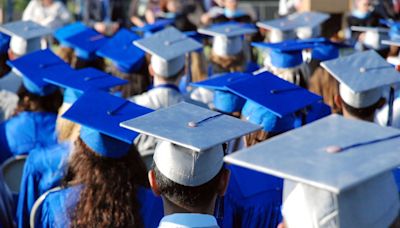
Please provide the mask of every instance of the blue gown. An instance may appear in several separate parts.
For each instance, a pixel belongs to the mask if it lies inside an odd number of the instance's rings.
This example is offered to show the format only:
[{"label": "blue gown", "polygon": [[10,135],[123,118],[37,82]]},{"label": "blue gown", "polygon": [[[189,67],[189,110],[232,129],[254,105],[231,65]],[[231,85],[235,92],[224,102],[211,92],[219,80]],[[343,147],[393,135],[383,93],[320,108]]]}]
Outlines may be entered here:
[{"label": "blue gown", "polygon": [[[49,194],[44,201],[42,207],[41,214],[38,220],[39,222],[36,227],[52,227],[56,228],[61,227],[69,227],[70,223],[69,215],[76,206],[78,202],[82,185],[79,185],[66,188]],[[163,216],[163,207],[161,197],[155,197],[150,189],[140,188],[137,193],[141,207],[140,211],[144,225],[144,227],[148,228],[158,227],[159,223]]]},{"label": "blue gown", "polygon": [[57,115],[53,113],[41,112],[22,112],[16,116],[0,124],[0,164],[9,158],[13,156],[27,154],[32,150],[36,148],[44,148],[56,144],[57,140],[55,126]]},{"label": "blue gown", "polygon": [[14,219],[13,214],[14,213],[13,206],[14,206],[12,194],[6,186],[4,182],[2,174],[0,172],[0,227],[3,228],[15,227]]},{"label": "blue gown", "polygon": [[231,171],[231,176],[230,181],[224,200],[224,212],[221,227],[277,227],[282,218],[280,210],[282,202],[282,198],[283,180],[275,177],[254,171],[236,166],[232,165],[228,166]]},{"label": "blue gown", "polygon": [[29,227],[29,218],[32,207],[36,200],[44,193],[52,188],[60,185],[60,182],[65,174],[71,147],[68,143],[63,144],[58,144],[48,148],[41,148],[32,150],[26,161],[21,182],[17,211],[17,217],[18,227]]}]

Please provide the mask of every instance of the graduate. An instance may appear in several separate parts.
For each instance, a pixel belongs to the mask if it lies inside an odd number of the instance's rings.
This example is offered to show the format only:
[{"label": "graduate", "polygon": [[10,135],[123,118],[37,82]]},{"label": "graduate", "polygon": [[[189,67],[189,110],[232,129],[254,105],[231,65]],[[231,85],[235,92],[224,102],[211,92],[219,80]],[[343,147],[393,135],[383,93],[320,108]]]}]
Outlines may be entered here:
[{"label": "graduate", "polygon": [[151,192],[145,188],[149,186],[147,178],[145,166],[132,142],[138,134],[120,127],[118,123],[151,112],[152,110],[142,107],[103,91],[95,91],[91,90],[84,93],[63,116],[82,125],[80,136],[75,142],[68,164],[67,174],[64,178],[64,184],[58,190],[48,192],[43,202],[41,213],[37,215],[36,225],[46,227],[90,226],[94,224],[104,227],[126,227],[133,226],[156,227],[162,215],[162,205],[160,199],[153,196]]},{"label": "graduate", "polygon": [[133,42],[141,38],[133,32],[129,30],[122,28],[101,47],[96,53],[97,55],[110,61],[111,63],[106,71],[109,72],[118,77],[130,81],[127,85],[122,86],[116,89],[121,92],[122,96],[126,98],[142,93],[147,89],[150,84],[150,80],[147,69],[145,57],[145,52],[133,44]]},{"label": "graduate", "polygon": [[153,192],[162,197],[164,208],[164,217],[161,221],[159,227],[218,227],[217,220],[213,215],[220,216],[221,211],[215,206],[218,198],[224,196],[229,180],[229,172],[224,166],[222,161],[224,154],[223,143],[260,129],[257,126],[226,115],[186,103],[182,103],[160,110],[120,124],[125,128],[162,139],[157,145],[154,155],[154,166],[149,172],[149,179]]},{"label": "graduate", "polygon": [[197,26],[190,21],[188,15],[189,15],[186,9],[185,10],[186,7],[185,2],[180,0],[160,0],[160,9],[162,10],[155,15],[158,19],[172,19],[173,21],[173,26],[177,28],[179,30],[184,32],[185,31],[192,31],[197,29]]},{"label": "graduate", "polygon": [[213,36],[212,50],[209,57],[210,61],[209,72],[209,76],[216,74],[222,73],[243,72],[247,72],[247,64],[250,59],[248,54],[246,52],[249,48],[246,49],[246,39],[244,35],[256,33],[258,31],[250,25],[246,24],[232,23],[221,23],[223,24],[214,25],[210,27],[206,28],[202,28],[198,29],[198,33]]},{"label": "graduate", "polygon": [[252,45],[258,48],[266,50],[264,61],[264,66],[257,73],[264,71],[268,71],[281,78],[287,81],[295,84],[302,87],[307,88],[308,80],[310,76],[310,69],[308,65],[304,62],[303,55],[303,50],[307,49],[311,49],[314,45],[312,43],[304,42],[298,42],[293,40],[276,43],[252,43]]},{"label": "graduate", "polygon": [[[186,99],[180,91],[178,87],[180,80],[185,70],[185,54],[198,49],[202,47],[202,45],[179,31],[173,27],[169,27],[149,37],[135,41],[134,44],[140,48],[151,54],[151,59],[148,67],[150,75],[153,77],[153,88],[142,94],[134,96],[130,98],[131,101],[145,107],[153,109],[158,109],[165,108],[178,103]],[[156,139],[143,135],[136,138],[135,143],[139,152],[145,160],[147,167],[150,167],[156,143]]]},{"label": "graduate", "polygon": [[[39,148],[31,151],[25,163],[23,174],[21,180],[21,185],[19,195],[17,213],[18,227],[29,227],[29,217],[35,202],[41,195],[52,188],[59,186],[66,173],[67,166],[70,153],[73,147],[73,143],[79,136],[80,125],[76,124],[71,127],[64,122],[63,127],[58,133],[58,144],[49,148]],[[86,91],[93,89],[108,91],[113,87],[126,83],[126,81],[117,78],[100,71],[93,68],[84,68],[86,69],[76,70],[69,72],[61,71],[56,74],[48,75],[43,79],[47,82],[65,89],[68,88],[71,94],[64,97],[64,103],[68,103],[71,105]],[[61,117],[56,120],[58,125]]]},{"label": "graduate", "polygon": [[[245,102],[245,99],[232,93],[227,89],[227,85],[241,81],[253,76],[251,74],[241,73],[230,73],[218,74],[214,75],[210,78],[202,81],[190,84],[194,87],[198,87],[191,93],[191,98],[207,104],[210,109],[224,113],[233,116],[240,117],[240,113],[243,106]],[[206,94],[211,93],[210,96]],[[198,95],[202,95],[201,97]]]},{"label": "graduate", "polygon": [[353,119],[349,119],[336,115],[332,115],[316,122],[274,138],[274,140],[267,141],[245,150],[226,156],[224,160],[229,163],[235,164],[243,167],[284,178],[284,202],[282,208],[284,222],[281,227],[308,227],[312,228],[323,227],[390,227],[398,217],[399,205],[399,197],[391,170],[400,164],[398,153],[394,148],[398,148],[400,144],[397,139],[400,132],[392,128],[381,127],[375,124]]},{"label": "graduate", "polygon": [[331,17],[327,14],[319,12],[301,12],[295,13],[285,17],[266,21],[261,21],[256,24],[262,29],[267,31],[265,39],[266,42],[276,43],[294,39],[306,39],[318,37],[321,35],[321,24],[327,20]]},{"label": "graduate", "polygon": [[[9,23],[0,26],[0,31],[12,38],[7,40],[9,40],[9,48],[4,51],[8,52],[8,60],[14,60],[24,55],[41,49],[41,45],[40,41],[42,37],[51,33],[49,29],[41,26],[31,21],[17,21]],[[0,78],[0,92],[2,96],[0,96],[0,122],[9,118],[13,115],[18,102],[18,97],[17,93],[22,83],[22,79],[13,71],[9,71],[7,74]],[[9,66],[3,68],[9,70]],[[24,28],[25,28],[29,31],[27,32]]]},{"label": "graduate", "polygon": [[15,116],[0,125],[0,160],[1,162],[10,157],[18,155],[25,155],[35,148],[43,148],[53,145],[57,143],[55,125],[58,110],[62,103],[62,96],[60,90],[56,87],[44,82],[43,79],[46,75],[54,73],[53,69],[55,68],[59,71],[68,71],[72,70],[69,65],[64,62],[48,49],[34,52],[9,62],[9,65],[14,69],[16,69],[22,78],[23,83],[18,91],[19,100]]}]

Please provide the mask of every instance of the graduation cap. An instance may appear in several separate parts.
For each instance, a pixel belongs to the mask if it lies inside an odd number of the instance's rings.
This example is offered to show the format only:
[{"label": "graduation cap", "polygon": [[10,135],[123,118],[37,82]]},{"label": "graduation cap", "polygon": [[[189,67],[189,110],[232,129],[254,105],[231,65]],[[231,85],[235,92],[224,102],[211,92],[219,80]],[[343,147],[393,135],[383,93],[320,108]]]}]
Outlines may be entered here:
[{"label": "graduation cap", "polygon": [[286,69],[284,68],[292,68],[302,64],[303,62],[303,58],[302,51],[305,49],[309,49],[314,47],[314,43],[302,42],[297,42],[293,40],[278,43],[274,43],[252,42],[252,46],[259,48],[269,48],[269,58],[270,62],[274,67]]},{"label": "graduation cap", "polygon": [[214,38],[213,41],[212,49],[215,54],[221,56],[226,56],[235,55],[241,52],[243,47],[243,40],[242,36],[248,34],[256,33],[258,31],[253,27],[246,25],[248,24],[232,23],[227,23],[219,25],[215,26],[215,25],[208,28],[202,28],[198,29],[199,33],[215,37]]},{"label": "graduation cap", "polygon": [[228,91],[227,85],[235,82],[244,80],[253,76],[250,74],[242,73],[236,72],[238,73],[228,73],[216,75],[206,80],[200,82],[192,83],[191,82],[191,86],[204,88],[214,90],[214,101],[213,99],[214,108],[222,112],[227,113],[231,113],[236,112],[241,110],[245,102],[243,98],[236,95]]},{"label": "graduation cap", "polygon": [[193,105],[188,103],[184,102],[162,109],[141,117],[121,123],[122,127],[148,135],[159,139],[163,141],[157,145],[154,155],[154,161],[161,173],[171,180],[185,186],[199,186],[209,181],[221,170],[223,163],[222,159],[224,153],[222,149],[222,144],[228,141],[250,133],[260,129],[260,127],[240,120],[236,118]]},{"label": "graduation cap", "polygon": [[189,52],[197,50],[202,47],[202,45],[173,27],[169,27],[153,35],[153,36],[139,40],[134,41],[135,45],[152,55],[151,60],[151,64],[154,71],[157,75],[168,78],[174,76],[180,72],[184,68],[185,62],[185,54]]},{"label": "graduation cap", "polygon": [[48,75],[43,79],[44,81],[66,89],[71,89],[76,92],[76,99],[71,100],[74,101],[81,95],[86,91],[93,89],[105,90],[106,91],[113,87],[121,85],[126,84],[128,81],[113,76],[109,74],[94,68],[86,68],[64,72]]},{"label": "graduation cap", "polygon": [[131,30],[135,32],[139,32],[145,35],[143,36],[146,37],[151,35],[154,33],[164,29],[165,28],[173,23],[175,21],[172,19],[160,19],[151,24],[147,24],[141,27],[132,27]]},{"label": "graduation cap", "polygon": [[137,71],[141,68],[144,63],[145,59],[145,53],[140,49],[134,45],[133,46],[133,41],[140,39],[140,37],[130,31],[126,29],[122,28],[111,38],[97,51],[97,55],[111,60],[118,70],[122,72],[129,73]]},{"label": "graduation cap", "polygon": [[[313,37],[318,34],[312,34],[312,28],[316,32],[315,28],[325,21],[329,19],[329,15],[324,13],[316,12],[304,12],[302,13],[295,13],[286,17],[257,23],[257,26],[266,29],[271,30],[272,33],[270,39],[271,42],[281,42],[288,39],[292,39],[296,38],[295,31],[299,30],[296,35],[303,39]],[[311,35],[310,32],[310,27],[311,29]]]},{"label": "graduation cap", "polygon": [[88,27],[84,30],[79,32],[72,36],[66,38],[64,41],[67,46],[74,48],[75,54],[78,57],[86,60],[95,58],[96,57],[95,52],[100,48],[106,43],[108,39],[102,34],[98,32],[91,28]]},{"label": "graduation cap", "polygon": [[301,125],[301,121],[297,120],[293,114],[321,100],[322,98],[292,83],[286,81],[268,72],[263,72],[261,74],[227,85],[229,91],[247,100],[241,114],[251,122],[263,126],[265,131],[272,132],[283,132],[294,128]]},{"label": "graduation cap", "polygon": [[64,113],[62,117],[82,125],[80,137],[93,151],[104,157],[119,158],[127,154],[132,143],[138,133],[125,129],[119,126],[119,123],[151,112],[152,110],[138,105],[124,99],[99,90],[88,90],[70,107],[70,109]]},{"label": "graduation cap", "polygon": [[9,48],[9,45],[11,37],[3,33],[0,33],[0,54],[8,53],[7,52]]},{"label": "graduation cap", "polygon": [[41,38],[52,33],[52,29],[42,26],[32,21],[28,20],[29,21],[17,21],[8,23],[0,26],[0,31],[12,37],[10,41],[10,47],[13,52],[17,55],[21,56],[34,51],[41,49]]},{"label": "graduation cap", "polygon": [[55,31],[53,36],[60,42],[60,45],[72,48],[72,47],[69,42],[65,42],[65,40],[79,33],[84,31],[89,28],[81,22],[77,22],[70,24],[58,29]]},{"label": "graduation cap", "polygon": [[345,103],[355,108],[364,108],[369,107],[378,102],[382,95],[384,89],[391,87],[390,91],[389,106],[389,112],[388,125],[391,124],[394,96],[394,85],[398,85],[400,81],[400,73],[390,64],[385,61],[379,54],[372,50],[369,51],[361,52],[337,59],[321,63],[322,68],[323,67],[340,82],[339,89],[340,96]]},{"label": "graduation cap", "polygon": [[382,40],[388,39],[389,37],[388,32],[389,34],[389,30],[388,28],[378,27],[370,27],[356,26],[352,26],[351,29],[353,31],[365,33],[365,37],[363,43],[366,47],[371,48],[377,50],[382,49],[384,45],[381,44]]},{"label": "graduation cap", "polygon": [[49,49],[46,49],[33,52],[17,59],[12,61],[8,61],[7,64],[15,70],[23,77],[23,84],[28,91],[32,93],[40,96],[44,96],[53,93],[57,88],[44,81],[47,76],[60,74],[60,72],[71,72],[72,68],[66,63],[62,60]]},{"label": "graduation cap", "polygon": [[[398,214],[399,204],[398,194],[392,175],[387,173],[400,165],[400,158],[396,149],[400,146],[399,136],[400,132],[392,128],[381,127],[373,123],[351,119],[346,119],[337,115],[332,115],[323,119],[281,135],[247,149],[226,156],[224,160],[230,163],[299,183],[286,200],[283,206],[283,213],[286,221],[289,225],[297,219],[291,216],[300,215],[297,225],[304,227],[311,227],[305,223],[311,217],[315,225],[326,220],[336,222],[334,226],[347,227],[388,227]],[[290,203],[298,210],[289,213]],[[303,194],[298,194],[297,187],[303,187]]]},{"label": "graduation cap", "polygon": [[380,19],[380,23],[387,26],[390,30],[389,31],[389,36],[391,40],[393,40],[400,39],[400,23],[392,20],[391,19],[389,20]]}]

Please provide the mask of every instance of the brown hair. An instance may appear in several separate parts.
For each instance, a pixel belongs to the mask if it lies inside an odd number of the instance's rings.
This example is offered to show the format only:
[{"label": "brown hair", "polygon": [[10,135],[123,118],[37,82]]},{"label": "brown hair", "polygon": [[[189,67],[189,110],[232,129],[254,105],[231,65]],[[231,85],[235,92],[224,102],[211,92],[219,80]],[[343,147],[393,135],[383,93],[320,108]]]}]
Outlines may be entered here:
[{"label": "brown hair", "polygon": [[64,180],[64,184],[69,182],[78,183],[84,186],[80,194],[80,198],[75,210],[71,213],[71,223],[73,227],[142,227],[143,225],[139,212],[140,206],[136,193],[139,186],[149,187],[145,166],[139,154],[134,146],[130,147],[130,152],[122,158],[114,159],[101,156],[92,151],[79,137],[75,142],[75,147],[69,165],[68,172]]},{"label": "brown hair", "polygon": [[12,69],[5,63],[8,61],[8,57],[7,53],[3,54],[0,54],[0,78],[2,77],[10,71]]},{"label": "brown hair", "polygon": [[214,68],[216,68],[215,73],[230,72],[243,72],[245,69],[245,57],[243,52],[233,56],[219,56],[213,53],[211,53],[210,57],[210,61],[213,65]]},{"label": "brown hair", "polygon": [[19,99],[15,113],[17,114],[20,112],[28,111],[35,112],[44,112],[57,113],[62,103],[63,98],[61,93],[58,89],[54,92],[48,95],[44,96],[39,96],[29,92],[22,84],[17,93]]},{"label": "brown hair", "polygon": [[323,97],[323,101],[330,106],[333,113],[339,113],[341,112],[340,108],[336,105],[335,100],[335,96],[339,96],[339,83],[324,69],[320,67],[318,67],[315,71],[311,78],[309,82],[309,90]]},{"label": "brown hair", "polygon": [[191,58],[191,67],[192,75],[191,81],[194,82],[198,82],[207,79],[207,61],[203,52],[192,52],[191,54],[190,52]]}]

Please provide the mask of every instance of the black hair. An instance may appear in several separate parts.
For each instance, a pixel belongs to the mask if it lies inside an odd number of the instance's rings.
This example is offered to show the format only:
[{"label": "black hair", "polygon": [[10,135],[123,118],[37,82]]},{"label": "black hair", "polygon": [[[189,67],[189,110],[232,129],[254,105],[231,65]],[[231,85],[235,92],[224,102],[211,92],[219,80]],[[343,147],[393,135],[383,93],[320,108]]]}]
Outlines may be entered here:
[{"label": "black hair", "polygon": [[156,181],[161,195],[170,201],[175,203],[180,206],[186,208],[202,208],[208,206],[213,198],[217,193],[218,186],[221,179],[222,174],[225,168],[221,169],[216,176],[206,183],[199,186],[192,187],[179,184],[169,179],[162,174],[159,170],[155,164],[153,164],[153,168],[155,175]]},{"label": "black hair", "polygon": [[355,116],[361,119],[366,120],[372,116],[373,116],[375,112],[380,106],[382,102],[383,98],[380,99],[375,103],[367,107],[361,108],[357,108],[353,107],[345,102],[342,98],[339,99],[342,99],[343,108],[353,116]]}]

